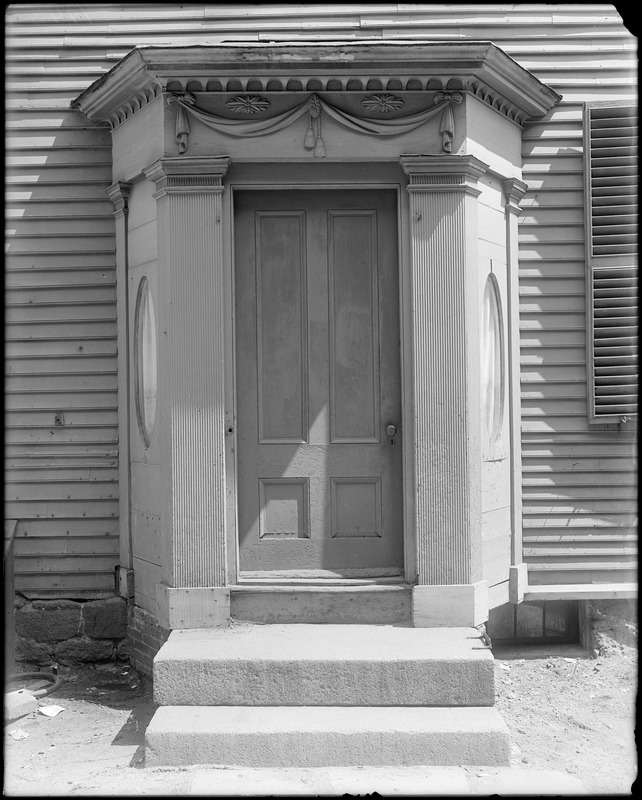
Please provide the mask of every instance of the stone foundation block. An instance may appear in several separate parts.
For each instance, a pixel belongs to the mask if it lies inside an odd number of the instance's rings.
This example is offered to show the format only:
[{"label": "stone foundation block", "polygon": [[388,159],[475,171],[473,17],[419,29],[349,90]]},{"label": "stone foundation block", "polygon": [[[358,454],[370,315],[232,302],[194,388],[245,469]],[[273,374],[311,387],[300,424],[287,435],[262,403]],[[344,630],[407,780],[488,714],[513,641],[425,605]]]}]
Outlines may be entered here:
[{"label": "stone foundation block", "polygon": [[110,641],[89,639],[85,637],[79,637],[58,643],[54,650],[55,658],[63,663],[82,662],[105,661],[111,660],[114,656],[114,644]]},{"label": "stone foundation block", "polygon": [[90,601],[84,604],[82,614],[84,633],[89,637],[99,639],[120,639],[127,636],[127,605],[125,599],[117,597],[105,600]]},{"label": "stone foundation block", "polygon": [[24,661],[32,664],[41,665],[50,665],[53,659],[54,643],[42,643],[38,642],[18,636],[15,641],[15,657],[17,661]]},{"label": "stone foundation block", "polygon": [[15,627],[17,635],[35,642],[58,642],[77,636],[80,630],[82,604],[73,601],[63,600],[56,600],[50,601],[38,600],[15,611]]}]

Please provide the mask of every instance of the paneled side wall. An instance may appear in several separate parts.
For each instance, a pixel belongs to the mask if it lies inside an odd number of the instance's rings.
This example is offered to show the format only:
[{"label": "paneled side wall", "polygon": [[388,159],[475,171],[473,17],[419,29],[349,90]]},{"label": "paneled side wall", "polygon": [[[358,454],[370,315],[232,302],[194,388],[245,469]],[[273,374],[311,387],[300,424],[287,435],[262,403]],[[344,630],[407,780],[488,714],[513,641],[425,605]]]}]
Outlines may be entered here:
[{"label": "paneled side wall", "polygon": [[482,363],[482,428],[481,437],[483,502],[482,511],[482,539],[483,577],[491,587],[507,580],[511,558],[511,482],[508,360],[505,359],[501,368],[502,376],[498,383],[503,385],[502,411],[489,418],[489,407],[494,400],[487,396],[488,388],[483,385],[493,378],[485,362],[489,345],[487,309],[484,305],[484,297],[488,281],[493,286],[498,303],[499,326],[502,330],[503,346],[508,342],[508,300],[506,224],[503,192],[498,180],[486,175],[479,182],[483,190],[478,200],[479,208],[478,236],[479,302],[481,310],[481,324],[479,356]]},{"label": "paneled side wall", "polygon": [[6,383],[7,517],[18,519],[16,550],[16,588],[34,597],[97,597],[113,590],[113,567],[118,563],[116,361],[113,208],[104,191],[111,182],[110,134],[69,109],[69,102],[138,44],[184,45],[228,41],[490,40],[565,97],[546,122],[528,125],[523,142],[528,185],[521,241],[525,553],[533,583],[625,579],[635,562],[632,525],[635,476],[632,433],[588,426],[586,400],[581,102],[637,97],[637,43],[611,4],[515,4],[335,5],[278,6],[269,4],[12,4],[6,11],[5,43],[7,135]]},{"label": "paneled side wall", "polygon": [[[134,387],[130,385],[130,435],[131,481],[130,505],[131,549],[135,577],[134,586],[136,605],[153,614],[157,613],[156,586],[161,580],[161,500],[160,449],[157,423],[151,426],[148,446],[140,430]],[[142,280],[147,280],[150,299],[154,307],[153,318],[157,326],[159,309],[156,201],[153,196],[154,186],[149,180],[139,180],[133,184],[129,200],[128,241],[128,297],[130,332],[129,352],[131,368],[136,371],[136,307]]]}]

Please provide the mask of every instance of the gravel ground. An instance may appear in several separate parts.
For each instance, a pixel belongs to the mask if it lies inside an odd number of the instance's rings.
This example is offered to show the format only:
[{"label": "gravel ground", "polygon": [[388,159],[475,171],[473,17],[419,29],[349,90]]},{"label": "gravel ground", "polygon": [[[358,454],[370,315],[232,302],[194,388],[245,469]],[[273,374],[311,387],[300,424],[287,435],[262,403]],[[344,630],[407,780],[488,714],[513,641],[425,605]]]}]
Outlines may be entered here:
[{"label": "gravel ground", "polygon": [[591,795],[630,795],[632,785],[637,776],[637,756],[634,731],[636,718],[637,680],[637,651],[633,648],[615,646],[594,659],[577,647],[503,649],[494,647],[496,679],[497,706],[511,732],[514,767],[557,770],[578,777]]}]

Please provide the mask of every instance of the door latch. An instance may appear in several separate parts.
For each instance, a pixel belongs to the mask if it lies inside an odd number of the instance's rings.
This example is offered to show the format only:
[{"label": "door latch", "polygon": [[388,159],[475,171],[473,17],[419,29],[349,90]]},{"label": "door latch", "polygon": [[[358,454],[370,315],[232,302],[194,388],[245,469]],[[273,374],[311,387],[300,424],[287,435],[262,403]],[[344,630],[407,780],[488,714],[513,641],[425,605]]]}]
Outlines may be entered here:
[{"label": "door latch", "polygon": [[395,444],[394,439],[397,433],[397,427],[393,424],[388,424],[386,428],[386,433],[389,438],[390,442],[389,442],[391,446]]}]

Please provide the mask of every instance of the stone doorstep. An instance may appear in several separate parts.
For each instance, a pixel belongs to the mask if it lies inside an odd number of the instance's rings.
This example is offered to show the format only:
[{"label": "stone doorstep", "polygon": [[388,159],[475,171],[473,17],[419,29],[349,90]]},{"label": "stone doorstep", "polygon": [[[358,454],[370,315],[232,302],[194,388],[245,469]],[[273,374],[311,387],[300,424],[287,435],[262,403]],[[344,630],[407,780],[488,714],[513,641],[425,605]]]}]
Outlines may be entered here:
[{"label": "stone doorstep", "polygon": [[157,710],[146,731],[146,764],[150,766],[187,766],[197,764],[213,764],[249,767],[287,767],[406,766],[410,765],[453,766],[464,764],[506,766],[510,765],[510,737],[508,728],[495,708],[363,707],[233,707],[165,706]]},{"label": "stone doorstep", "polygon": [[495,700],[493,659],[491,651],[483,646],[475,629],[463,628],[420,629],[397,626],[285,624],[281,625],[248,625],[235,628],[173,631],[154,660],[154,699],[159,705],[318,706],[493,706]]},{"label": "stone doorstep", "polygon": [[271,585],[267,586],[232,586],[230,593],[230,616],[234,621],[265,624],[278,622],[293,624],[410,624],[412,592],[409,585],[350,586],[308,586],[304,587]]},{"label": "stone doorstep", "polygon": [[579,779],[566,773],[499,767],[481,768],[416,766],[418,767],[359,767],[304,769],[203,768],[196,770],[191,785],[190,795],[230,797],[239,796],[338,796],[346,795],[363,796],[377,793],[383,796],[443,796],[490,795],[511,796],[582,795],[588,793]]}]

